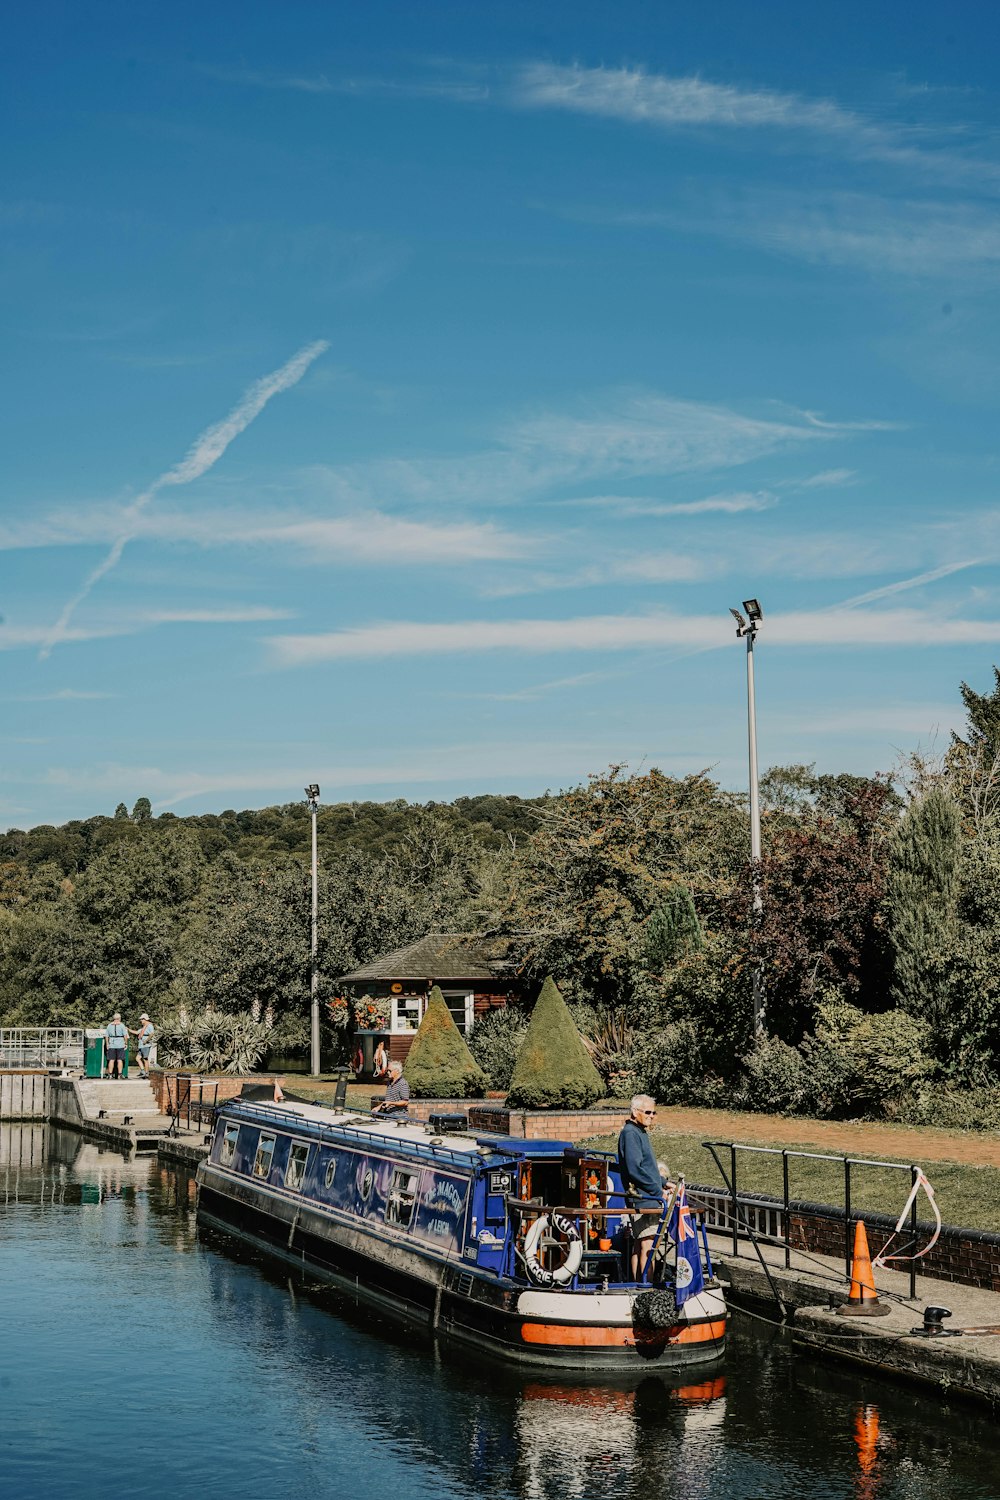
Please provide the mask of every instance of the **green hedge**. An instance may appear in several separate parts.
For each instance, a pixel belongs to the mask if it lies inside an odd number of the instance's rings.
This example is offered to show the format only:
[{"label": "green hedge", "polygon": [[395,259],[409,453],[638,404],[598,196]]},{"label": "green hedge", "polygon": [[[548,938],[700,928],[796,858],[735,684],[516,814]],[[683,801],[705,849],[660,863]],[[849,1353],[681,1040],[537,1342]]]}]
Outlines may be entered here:
[{"label": "green hedge", "polygon": [[537,1001],[515,1065],[508,1095],[508,1103],[518,1108],[584,1108],[605,1094],[604,1085],[585,1047],[567,1006],[551,976],[545,980]]},{"label": "green hedge", "polygon": [[435,985],[431,990],[427,1009],[406,1060],[404,1072],[413,1097],[436,1098],[457,1098],[482,1097],[489,1085],[486,1075],[472,1056],[454,1021],[439,987]]}]

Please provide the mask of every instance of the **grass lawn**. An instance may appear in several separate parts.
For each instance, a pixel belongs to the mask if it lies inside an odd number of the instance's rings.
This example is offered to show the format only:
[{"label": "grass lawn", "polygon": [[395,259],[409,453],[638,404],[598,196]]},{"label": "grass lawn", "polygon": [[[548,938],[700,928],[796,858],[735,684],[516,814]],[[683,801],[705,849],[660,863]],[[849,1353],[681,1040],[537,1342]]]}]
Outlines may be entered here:
[{"label": "grass lawn", "polygon": [[[995,1232],[1000,1229],[1000,1170],[993,1167],[972,1166],[949,1162],[925,1163],[925,1171],[933,1189],[945,1223]],[[660,1131],[650,1133],[656,1157],[666,1163],[672,1174],[684,1174],[688,1182],[725,1186],[711,1154],[702,1146],[706,1136]],[[852,1208],[898,1216],[911,1189],[909,1172],[853,1166],[851,1173]],[[844,1170],[838,1162],[793,1158],[789,1160],[790,1197],[843,1207]],[[738,1152],[738,1190],[764,1193],[782,1199],[782,1157]],[[753,1140],[755,1144],[817,1153],[821,1148],[794,1142],[794,1122],[789,1122],[789,1136]],[[925,1221],[934,1217],[922,1192],[917,1201],[918,1218]],[[609,1151],[616,1148],[615,1134],[589,1142]],[[719,1156],[728,1174],[729,1153],[720,1149]],[[888,1161],[899,1159],[890,1152],[878,1153],[878,1159]],[[902,1161],[908,1167],[912,1157]]]}]

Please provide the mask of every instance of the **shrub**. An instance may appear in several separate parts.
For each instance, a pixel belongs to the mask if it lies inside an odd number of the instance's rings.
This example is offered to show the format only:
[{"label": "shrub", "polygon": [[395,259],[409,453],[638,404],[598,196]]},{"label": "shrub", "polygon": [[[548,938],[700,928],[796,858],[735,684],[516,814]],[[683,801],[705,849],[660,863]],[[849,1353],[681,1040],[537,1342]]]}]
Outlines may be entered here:
[{"label": "shrub", "polygon": [[604,1087],[601,1078],[589,1056],[567,1006],[550,975],[544,983],[533,1011],[511,1080],[508,1102],[518,1108],[584,1108],[603,1095]]},{"label": "shrub", "polygon": [[805,1038],[802,1045],[805,1073],[806,1101],[815,1115],[838,1117],[860,1115],[879,1117],[930,1078],[935,1066],[928,1053],[930,1029],[926,1023],[901,1010],[869,1015],[840,999],[828,999],[818,1004],[815,1034]]},{"label": "shrub", "polygon": [[730,1089],[724,1080],[707,1068],[698,1029],[691,1020],[678,1020],[640,1038],[643,1055],[637,1056],[633,1077],[642,1090],[665,1104],[690,1104],[713,1107],[730,1102]]},{"label": "shrub", "polygon": [[640,1059],[642,1032],[623,1009],[608,1010],[595,1024],[588,1035],[582,1035],[583,1044],[609,1090],[619,1094],[631,1088]]},{"label": "shrub", "polygon": [[472,1056],[485,1073],[492,1088],[496,1090],[506,1090],[509,1086],[517,1056],[527,1030],[528,1020],[522,1009],[509,1005],[492,1009],[476,1023],[468,1043]]},{"label": "shrub", "polygon": [[750,1053],[742,1059],[744,1075],[735,1092],[733,1102],[738,1108],[779,1114],[803,1112],[807,1105],[809,1091],[805,1061],[799,1050],[776,1038],[762,1036]]},{"label": "shrub", "polygon": [[427,1008],[406,1060],[404,1072],[414,1097],[444,1098],[482,1097],[489,1081],[460,1034],[439,987],[435,985],[431,990]]},{"label": "shrub", "polygon": [[943,1087],[921,1090],[916,1096],[897,1102],[889,1111],[891,1119],[901,1124],[939,1128],[989,1132],[1000,1132],[1000,1087],[987,1087],[960,1089]]},{"label": "shrub", "polygon": [[250,1074],[258,1065],[271,1043],[274,1026],[273,1014],[269,1008],[263,1013],[256,1000],[249,1011],[236,1014],[207,1010],[193,1016],[182,1006],[172,1021],[165,1021],[157,1033],[157,1053],[161,1066],[167,1068],[189,1068],[200,1073]]}]

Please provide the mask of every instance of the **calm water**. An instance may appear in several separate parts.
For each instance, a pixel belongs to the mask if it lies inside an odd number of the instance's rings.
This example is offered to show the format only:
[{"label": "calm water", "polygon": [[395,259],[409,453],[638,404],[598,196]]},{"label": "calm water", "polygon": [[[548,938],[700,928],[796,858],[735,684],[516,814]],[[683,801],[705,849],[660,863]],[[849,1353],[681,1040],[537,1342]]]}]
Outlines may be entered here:
[{"label": "calm water", "polygon": [[504,1374],[415,1339],[328,1292],[305,1290],[194,1230],[192,1178],[143,1158],[130,1163],[75,1136],[43,1127],[0,1127],[0,1496],[21,1500],[240,1495],[280,1500],[332,1497],[513,1497],[530,1500],[944,1500],[1000,1496],[1000,1440],[990,1417],[793,1355],[784,1335],[738,1324],[721,1381],[677,1392],[652,1375],[626,1386],[593,1386]]}]

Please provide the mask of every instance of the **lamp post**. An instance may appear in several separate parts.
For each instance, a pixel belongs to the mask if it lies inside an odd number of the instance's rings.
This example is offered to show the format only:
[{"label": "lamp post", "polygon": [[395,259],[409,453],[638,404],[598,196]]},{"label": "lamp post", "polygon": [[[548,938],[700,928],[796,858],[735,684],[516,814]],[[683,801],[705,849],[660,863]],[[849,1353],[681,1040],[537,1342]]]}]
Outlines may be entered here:
[{"label": "lamp post", "polygon": [[313,783],[304,788],[311,816],[311,1034],[311,1059],[310,1070],[313,1077],[320,1074],[320,1031],[318,953],[318,871],[317,848],[317,819],[320,790],[318,784]]},{"label": "lamp post", "polygon": [[[753,894],[752,900],[753,922],[755,927],[759,924],[763,906],[760,876],[761,841],[755,701],[754,662],[754,644],[757,631],[763,619],[763,611],[757,598],[742,601],[746,617],[737,609],[731,607],[730,612],[736,621],[737,639],[745,638],[747,650],[747,676],[750,820],[751,824],[751,855]],[[755,1037],[763,1034],[765,1002],[762,968],[758,962],[753,968],[753,1024]]]}]

